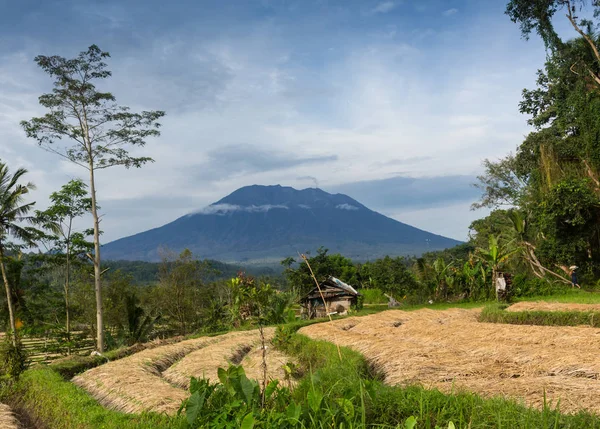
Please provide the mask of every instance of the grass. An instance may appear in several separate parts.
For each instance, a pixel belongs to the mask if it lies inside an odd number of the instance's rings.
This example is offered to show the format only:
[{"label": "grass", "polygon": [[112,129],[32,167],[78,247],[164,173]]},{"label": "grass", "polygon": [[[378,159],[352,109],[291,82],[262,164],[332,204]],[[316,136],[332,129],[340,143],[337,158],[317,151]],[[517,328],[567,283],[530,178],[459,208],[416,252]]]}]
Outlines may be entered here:
[{"label": "grass", "polygon": [[507,305],[497,304],[492,304],[485,307],[482,311],[479,317],[479,322],[500,323],[522,325],[561,326],[578,326],[585,325],[595,327],[600,327],[600,312],[592,311],[517,311],[513,312],[505,311]]},{"label": "grass", "polygon": [[546,296],[536,296],[519,299],[516,300],[521,301],[545,301],[550,302],[571,303],[592,304],[596,304],[600,303],[600,292],[589,291],[577,289],[566,289],[563,293]]},{"label": "grass", "polygon": [[47,367],[38,367],[26,371],[21,377],[16,387],[16,391],[12,405],[18,410],[25,410],[31,421],[40,426],[56,429],[126,429],[141,428],[148,429],[171,428],[184,428],[184,420],[180,418],[174,418],[163,415],[149,413],[137,415],[130,415],[108,410],[100,405],[84,391],[73,384],[64,380],[60,374]]}]

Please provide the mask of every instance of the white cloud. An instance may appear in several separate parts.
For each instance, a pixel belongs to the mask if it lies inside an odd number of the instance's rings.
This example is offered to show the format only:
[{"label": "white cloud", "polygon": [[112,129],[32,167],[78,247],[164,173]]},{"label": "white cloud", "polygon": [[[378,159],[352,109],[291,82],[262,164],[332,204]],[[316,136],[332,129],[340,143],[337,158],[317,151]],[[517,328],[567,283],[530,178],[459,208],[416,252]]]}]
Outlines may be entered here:
[{"label": "white cloud", "polygon": [[213,215],[211,214],[223,215],[234,212],[251,212],[249,213],[265,212],[276,209],[288,209],[288,207],[284,205],[259,205],[243,206],[228,204],[212,204],[202,209],[189,214],[191,215],[196,214]]},{"label": "white cloud", "polygon": [[387,13],[391,11],[396,7],[396,3],[392,1],[386,1],[379,3],[376,7],[372,9],[372,13],[383,13],[383,14]]},{"label": "white cloud", "polygon": [[344,204],[336,205],[336,208],[339,209],[343,210],[354,211],[359,210],[359,208],[355,206],[345,203]]},{"label": "white cloud", "polygon": [[454,8],[452,8],[445,10],[443,13],[444,16],[451,16],[456,14],[457,12],[458,14],[458,9]]}]

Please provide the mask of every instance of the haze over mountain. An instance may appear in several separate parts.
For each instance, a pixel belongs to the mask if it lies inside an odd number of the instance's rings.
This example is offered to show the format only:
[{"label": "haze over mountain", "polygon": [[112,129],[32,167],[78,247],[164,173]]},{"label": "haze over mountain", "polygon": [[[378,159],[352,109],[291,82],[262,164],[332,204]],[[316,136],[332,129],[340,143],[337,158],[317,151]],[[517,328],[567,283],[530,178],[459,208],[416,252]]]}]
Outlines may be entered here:
[{"label": "haze over mountain", "polygon": [[103,246],[103,258],[113,260],[131,260],[156,261],[160,259],[161,249],[165,248],[178,252],[188,247],[197,257],[219,260],[252,263],[268,263],[278,261],[288,256],[296,256],[298,252],[313,251],[322,246],[356,260],[367,260],[389,255],[411,255],[451,247],[460,243],[455,240],[430,233],[399,222],[369,209],[347,195],[341,194],[330,194],[318,188],[298,190],[290,187],[253,185],[241,188],[222,199],[199,211],[181,217],[166,225],[114,241]]}]

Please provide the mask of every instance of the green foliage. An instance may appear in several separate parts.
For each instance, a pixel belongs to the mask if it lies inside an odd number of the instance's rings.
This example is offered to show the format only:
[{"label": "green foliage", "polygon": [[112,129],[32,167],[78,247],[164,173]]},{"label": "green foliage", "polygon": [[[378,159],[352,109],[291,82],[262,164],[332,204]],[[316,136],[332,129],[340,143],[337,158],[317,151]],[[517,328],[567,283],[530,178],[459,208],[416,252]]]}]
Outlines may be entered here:
[{"label": "green foliage", "polygon": [[512,290],[513,297],[521,297],[546,296],[552,295],[563,294],[571,288],[550,280],[531,277],[526,274],[521,273],[513,277]]},{"label": "green foliage", "polygon": [[407,259],[402,257],[392,258],[388,256],[384,258],[362,264],[359,269],[359,276],[363,288],[376,288],[380,289],[385,293],[392,295],[398,299],[416,292],[420,286],[414,276],[408,268],[409,263]]},{"label": "green foliage", "polygon": [[365,288],[358,290],[363,298],[363,304],[385,304],[389,302],[388,298],[384,294],[384,292],[380,289],[374,288],[364,289]]},{"label": "green foliage", "polygon": [[28,365],[27,353],[21,341],[17,338],[14,342],[12,336],[9,332],[4,338],[0,344],[0,381],[13,381],[18,380],[19,376],[25,371]]},{"label": "green foliage", "polygon": [[[324,281],[327,277],[332,276],[337,278],[351,285],[358,285],[357,269],[356,265],[348,258],[344,257],[340,254],[328,255],[328,249],[321,247],[317,251],[317,255],[307,258],[317,281]],[[315,287],[315,283],[306,264],[301,262],[296,265],[297,261],[290,257],[280,263],[285,267],[284,274],[289,285],[299,291],[300,295],[305,295]]]}]

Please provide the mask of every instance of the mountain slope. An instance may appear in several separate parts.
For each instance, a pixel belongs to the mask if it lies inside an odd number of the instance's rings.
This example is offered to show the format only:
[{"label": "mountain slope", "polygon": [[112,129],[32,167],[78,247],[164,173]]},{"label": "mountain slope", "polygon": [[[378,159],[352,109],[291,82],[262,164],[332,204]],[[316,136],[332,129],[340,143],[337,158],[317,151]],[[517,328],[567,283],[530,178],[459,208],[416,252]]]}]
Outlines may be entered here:
[{"label": "mountain slope", "polygon": [[103,246],[103,256],[107,259],[155,261],[160,258],[159,251],[161,247],[177,251],[189,248],[196,256],[224,261],[251,262],[271,262],[324,246],[332,252],[339,252],[350,258],[361,260],[372,259],[386,255],[398,255],[419,254],[427,250],[445,249],[460,243],[455,240],[429,233],[394,220],[369,209],[353,199],[343,194],[330,194],[322,190],[313,188],[297,190],[290,187],[253,185],[239,189],[226,197],[198,212],[186,215],[164,226],[114,241]]}]

